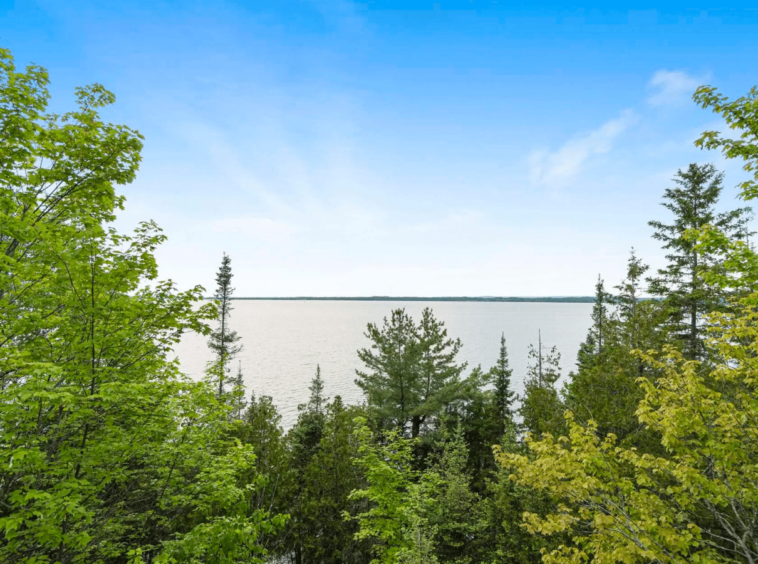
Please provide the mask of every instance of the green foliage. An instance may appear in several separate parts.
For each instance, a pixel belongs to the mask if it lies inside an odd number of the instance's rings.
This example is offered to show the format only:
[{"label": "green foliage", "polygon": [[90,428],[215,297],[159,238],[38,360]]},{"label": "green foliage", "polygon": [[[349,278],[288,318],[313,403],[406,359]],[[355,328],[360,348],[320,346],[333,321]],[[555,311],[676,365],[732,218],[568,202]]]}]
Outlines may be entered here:
[{"label": "green foliage", "polygon": [[[662,330],[664,311],[659,302],[650,300],[640,301],[641,279],[648,267],[632,252],[628,264],[626,279],[617,287],[620,295],[610,298],[600,285],[597,294],[597,302],[603,304],[603,310],[597,303],[593,311],[593,326],[589,332],[587,340],[579,352],[576,372],[571,374],[564,391],[564,403],[580,422],[594,421],[601,436],[612,433],[621,441],[630,442],[638,447],[648,449],[656,445],[647,432],[640,424],[635,413],[643,394],[637,382],[639,378],[654,378],[654,371],[643,363],[634,352],[638,348],[648,350],[662,345],[667,334]],[[603,326],[603,348],[595,346],[600,322]],[[612,313],[605,306],[611,301],[617,305]]]},{"label": "green foliage", "polygon": [[509,426],[513,419],[514,413],[513,405],[516,399],[516,395],[512,388],[511,380],[513,372],[509,365],[508,356],[504,334],[501,337],[499,354],[497,362],[490,370],[490,377],[494,386],[492,401],[496,428],[497,438],[501,437]]},{"label": "green foliage", "polygon": [[106,227],[124,201],[114,187],[133,181],[140,158],[141,136],[128,128],[102,122],[96,110],[114,102],[114,96],[99,85],[77,90],[78,110],[61,115],[47,113],[47,74],[36,66],[17,72],[7,50],[0,54],[0,104],[2,108],[0,160],[0,332],[0,561],[9,563],[150,562],[256,562],[263,553],[256,540],[262,532],[281,525],[281,518],[250,510],[244,501],[257,482],[242,483],[242,475],[251,472],[254,457],[250,449],[226,439],[228,410],[205,384],[187,381],[167,356],[183,331],[205,331],[211,309],[198,306],[202,288],[179,293],[171,282],[158,282],[154,250],[164,239],[155,225],[145,222],[129,237]]},{"label": "green foliage", "polygon": [[[242,349],[242,345],[238,344],[240,338],[235,331],[230,330],[229,326],[230,316],[232,310],[231,299],[234,289],[231,285],[232,274],[230,257],[224,252],[222,262],[216,276],[217,288],[214,296],[217,309],[217,329],[210,332],[208,346],[217,356],[216,362],[217,366],[215,373],[217,379],[219,397],[224,396],[224,384],[228,376],[230,362]],[[239,383],[235,382],[235,387],[240,388]]]},{"label": "green foliage", "polygon": [[525,390],[525,395],[519,412],[523,419],[523,425],[528,431],[538,436],[544,433],[555,433],[560,431],[563,427],[561,416],[563,409],[562,403],[555,385],[560,377],[560,354],[554,346],[544,355],[540,334],[537,348],[530,345],[529,352],[530,363],[527,370],[527,377],[524,384]]},{"label": "green foliage", "polygon": [[425,554],[429,551],[431,532],[423,514],[428,502],[427,488],[435,488],[436,483],[415,484],[417,473],[412,468],[413,453],[412,448],[417,439],[406,439],[397,428],[387,431],[380,442],[375,441],[365,419],[357,418],[354,436],[359,445],[357,463],[365,473],[367,484],[366,488],[354,490],[350,495],[350,499],[356,501],[365,500],[369,505],[369,509],[354,516],[345,513],[345,519],[355,519],[360,526],[355,539],[372,541],[372,553],[377,557],[371,563],[394,564],[400,555],[412,553],[414,546]]},{"label": "green foliage", "polygon": [[704,315],[716,311],[723,311],[728,303],[724,289],[706,282],[705,274],[721,267],[712,255],[697,246],[697,240],[692,235],[692,230],[700,230],[707,224],[731,237],[747,238],[748,234],[747,223],[752,214],[750,208],[739,208],[728,212],[716,213],[715,208],[722,190],[723,173],[718,173],[712,165],[691,164],[686,171],[679,170],[674,179],[676,186],[665,190],[663,204],[674,216],[673,223],[668,225],[658,221],[648,222],[655,230],[653,237],[663,242],[663,248],[669,251],[667,267],[658,271],[658,276],[650,279],[649,291],[654,295],[664,297],[671,317],[670,322],[672,332],[682,340],[684,351],[689,359],[700,359],[704,356],[702,338]]},{"label": "green foliage", "polygon": [[364,392],[377,420],[386,424],[399,427],[405,432],[410,423],[412,437],[418,437],[424,425],[429,423],[440,414],[444,407],[462,394],[465,390],[459,377],[467,365],[458,365],[455,360],[461,346],[460,341],[448,338],[444,324],[434,318],[431,309],[425,308],[418,326],[402,309],[394,310],[389,320],[385,318],[381,329],[374,324],[368,324],[366,335],[372,342],[371,348],[358,351],[359,358],[368,368],[368,372],[356,371],[358,377],[355,382]]},{"label": "green foliage", "polygon": [[358,455],[358,444],[353,437],[357,427],[355,419],[363,414],[362,408],[343,405],[341,398],[337,396],[326,408],[325,422],[319,446],[308,465],[304,474],[299,501],[301,530],[300,539],[302,561],[313,564],[334,562],[355,563],[368,561],[368,545],[354,538],[358,529],[357,524],[343,519],[343,512],[357,512],[362,506],[349,498],[352,491],[362,488],[365,484],[362,469],[354,463]]},{"label": "green foliage", "polygon": [[739,138],[735,139],[723,138],[719,132],[713,131],[705,131],[695,143],[699,147],[709,149],[720,149],[727,159],[739,158],[745,161],[744,170],[754,175],[754,179],[745,181],[739,184],[741,198],[748,200],[758,197],[758,87],[753,87],[747,95],[731,101],[711,86],[703,86],[698,88],[693,98],[702,108],[710,108],[716,113],[723,117],[730,129],[739,131]]}]

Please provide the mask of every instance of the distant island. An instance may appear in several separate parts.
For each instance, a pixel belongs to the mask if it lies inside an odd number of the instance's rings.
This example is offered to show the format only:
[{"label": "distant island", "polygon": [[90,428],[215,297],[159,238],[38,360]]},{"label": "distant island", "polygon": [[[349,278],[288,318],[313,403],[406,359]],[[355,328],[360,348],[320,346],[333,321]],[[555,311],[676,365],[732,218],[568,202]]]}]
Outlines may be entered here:
[{"label": "distant island", "polygon": [[[586,296],[529,297],[469,297],[465,296],[459,297],[416,297],[402,296],[398,297],[386,296],[344,297],[304,297],[232,297],[233,300],[267,300],[290,301],[391,301],[414,302],[536,302],[559,303],[590,303],[594,302],[594,297]],[[212,296],[205,299],[214,299]]]}]

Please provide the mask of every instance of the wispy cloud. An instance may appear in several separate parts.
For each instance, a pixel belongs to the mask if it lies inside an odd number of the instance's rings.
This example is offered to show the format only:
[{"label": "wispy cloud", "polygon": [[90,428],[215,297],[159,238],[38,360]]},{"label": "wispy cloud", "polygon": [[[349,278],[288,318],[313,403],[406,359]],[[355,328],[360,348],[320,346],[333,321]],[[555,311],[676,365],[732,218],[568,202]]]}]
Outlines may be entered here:
[{"label": "wispy cloud", "polygon": [[296,226],[285,222],[273,220],[268,218],[252,217],[237,217],[223,219],[212,222],[211,226],[214,232],[218,233],[229,234],[231,233],[241,235],[247,238],[265,242],[282,242],[291,238],[298,230]]},{"label": "wispy cloud", "polygon": [[624,110],[619,117],[610,120],[591,132],[572,138],[556,151],[542,150],[534,151],[530,157],[530,173],[533,184],[542,186],[557,187],[564,185],[577,176],[592,157],[599,154],[606,153],[612,149],[616,139],[636,122],[637,116],[630,110]]},{"label": "wispy cloud", "polygon": [[690,75],[683,71],[671,71],[663,69],[656,72],[648,83],[648,89],[652,92],[647,100],[649,104],[656,107],[681,105],[689,100],[696,88],[706,80],[706,77],[697,77]]}]

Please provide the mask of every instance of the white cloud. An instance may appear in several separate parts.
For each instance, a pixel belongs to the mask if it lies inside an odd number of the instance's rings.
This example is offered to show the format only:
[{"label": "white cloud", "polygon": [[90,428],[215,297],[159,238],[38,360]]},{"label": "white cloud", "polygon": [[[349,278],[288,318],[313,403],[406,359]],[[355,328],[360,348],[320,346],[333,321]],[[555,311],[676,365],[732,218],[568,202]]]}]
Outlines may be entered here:
[{"label": "white cloud", "polygon": [[680,105],[687,102],[691,97],[698,86],[704,82],[706,78],[701,78],[692,76],[683,71],[669,71],[664,69],[656,72],[648,83],[648,90],[654,91],[648,98],[648,103],[653,106],[665,106]]},{"label": "white cloud", "polygon": [[598,128],[586,134],[578,136],[568,141],[556,151],[540,150],[533,152],[530,157],[530,173],[533,184],[546,186],[557,187],[563,185],[578,175],[592,156],[610,151],[613,147],[613,143],[619,136],[636,122],[636,115],[630,110],[624,110],[619,117],[608,121]]}]

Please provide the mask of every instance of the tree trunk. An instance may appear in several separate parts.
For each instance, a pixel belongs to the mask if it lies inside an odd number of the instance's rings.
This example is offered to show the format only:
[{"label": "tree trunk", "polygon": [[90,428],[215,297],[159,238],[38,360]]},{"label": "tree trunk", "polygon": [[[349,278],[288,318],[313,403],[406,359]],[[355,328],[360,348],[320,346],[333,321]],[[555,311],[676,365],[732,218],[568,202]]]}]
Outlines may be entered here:
[{"label": "tree trunk", "polygon": [[417,438],[420,432],[421,418],[421,417],[417,415],[412,417],[412,438]]}]

